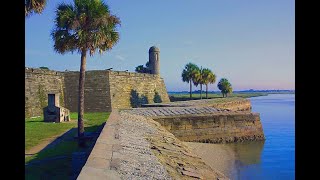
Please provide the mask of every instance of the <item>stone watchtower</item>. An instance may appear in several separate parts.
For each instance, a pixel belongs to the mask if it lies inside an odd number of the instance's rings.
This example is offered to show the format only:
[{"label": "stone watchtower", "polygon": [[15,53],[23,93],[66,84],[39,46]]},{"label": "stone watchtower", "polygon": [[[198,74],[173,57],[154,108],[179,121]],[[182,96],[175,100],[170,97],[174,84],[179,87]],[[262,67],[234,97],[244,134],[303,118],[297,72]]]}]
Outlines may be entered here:
[{"label": "stone watchtower", "polygon": [[149,73],[159,75],[160,73],[160,51],[158,47],[154,46],[152,46],[149,50],[149,67],[151,72]]}]

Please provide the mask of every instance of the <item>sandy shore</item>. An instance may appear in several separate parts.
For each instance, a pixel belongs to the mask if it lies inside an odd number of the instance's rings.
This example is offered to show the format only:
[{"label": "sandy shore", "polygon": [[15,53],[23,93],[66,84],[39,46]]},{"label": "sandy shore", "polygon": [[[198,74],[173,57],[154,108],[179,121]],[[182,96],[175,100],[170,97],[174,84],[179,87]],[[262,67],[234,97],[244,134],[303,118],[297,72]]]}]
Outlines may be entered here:
[{"label": "sandy shore", "polygon": [[204,162],[212,168],[217,170],[229,177],[230,177],[231,170],[234,166],[234,164],[236,156],[234,151],[228,146],[221,144],[198,143],[189,142],[184,142],[184,144],[188,146],[192,152],[201,157]]}]

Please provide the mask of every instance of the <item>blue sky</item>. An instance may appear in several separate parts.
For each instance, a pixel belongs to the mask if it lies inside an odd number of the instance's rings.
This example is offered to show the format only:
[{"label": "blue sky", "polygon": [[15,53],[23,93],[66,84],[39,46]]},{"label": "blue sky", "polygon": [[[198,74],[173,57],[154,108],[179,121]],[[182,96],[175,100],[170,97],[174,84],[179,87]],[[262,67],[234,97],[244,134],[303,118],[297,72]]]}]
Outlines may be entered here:
[{"label": "blue sky", "polygon": [[[227,78],[232,84],[234,90],[257,89],[295,89],[295,9],[293,0],[266,0],[262,1],[250,0],[200,0],[163,0],[159,1],[151,0],[111,0],[106,1],[112,13],[118,16],[121,20],[121,25],[118,29],[120,33],[120,42],[110,51],[106,52],[102,55],[97,54],[87,59],[87,70],[112,68],[116,70],[126,70],[133,71],[137,65],[145,64],[148,60],[148,49],[154,45],[160,47],[160,73],[165,82],[168,91],[189,91],[189,85],[181,81],[181,73],[186,63],[192,62],[200,66],[209,68],[217,75],[217,82],[209,87],[209,90],[218,90],[216,84],[222,77]],[[47,6],[42,15],[33,15],[25,20],[25,67],[32,67],[46,66],[54,70],[62,71],[67,70],[80,70],[80,54],[75,53],[62,55],[54,52],[52,40],[50,34],[54,24],[55,9],[60,2],[73,2],[69,0],[49,0]]]}]

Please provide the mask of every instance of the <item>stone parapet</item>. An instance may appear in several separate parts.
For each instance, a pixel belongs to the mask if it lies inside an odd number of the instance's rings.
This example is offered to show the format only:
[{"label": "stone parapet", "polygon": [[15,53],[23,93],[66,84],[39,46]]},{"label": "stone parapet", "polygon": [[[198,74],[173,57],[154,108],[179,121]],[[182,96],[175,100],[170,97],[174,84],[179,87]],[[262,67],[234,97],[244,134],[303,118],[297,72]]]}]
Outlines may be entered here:
[{"label": "stone parapet", "polygon": [[119,167],[120,163],[118,158],[114,155],[119,151],[120,145],[119,136],[117,131],[118,129],[118,124],[119,116],[118,111],[113,111],[110,115],[93,148],[90,154],[77,179],[80,180],[104,179],[111,179],[115,180],[120,179],[120,174],[116,171]]}]

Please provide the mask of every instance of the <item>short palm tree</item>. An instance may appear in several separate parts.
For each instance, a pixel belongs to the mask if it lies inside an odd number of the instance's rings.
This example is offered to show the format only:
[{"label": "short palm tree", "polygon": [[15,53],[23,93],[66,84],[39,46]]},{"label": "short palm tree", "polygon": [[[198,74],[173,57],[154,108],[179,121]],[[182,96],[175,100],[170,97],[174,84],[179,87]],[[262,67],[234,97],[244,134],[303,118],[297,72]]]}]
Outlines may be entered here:
[{"label": "short palm tree", "polygon": [[214,84],[216,80],[216,76],[210,69],[206,68],[205,68],[203,69],[202,70],[203,85],[204,83],[206,86],[206,99],[208,99],[208,84]]},{"label": "short palm tree", "polygon": [[44,8],[46,4],[46,0],[25,0],[25,15],[26,17],[34,13],[41,14],[44,9]]},{"label": "short palm tree", "polygon": [[186,82],[190,84],[190,100],[192,97],[192,81],[193,83],[196,77],[197,72],[199,71],[199,67],[196,65],[192,63],[189,63],[185,65],[185,67],[182,72],[182,81],[185,82]]},{"label": "short palm tree", "polygon": [[224,97],[228,97],[226,96],[230,93],[232,93],[232,86],[230,82],[225,78],[222,78],[219,82],[217,86],[218,86],[219,90],[220,89],[223,96]]},{"label": "short palm tree", "polygon": [[68,52],[73,52],[75,51],[81,54],[81,60],[79,81],[78,108],[78,140],[79,146],[85,146],[83,117],[84,119],[84,88],[87,52],[92,56],[97,50],[100,54],[105,51],[111,50],[114,45],[119,41],[119,34],[116,30],[117,26],[120,25],[120,18],[110,14],[108,5],[100,0],[74,0],[73,4],[65,4],[63,3],[59,5],[56,11],[55,26],[51,34],[54,42],[54,50],[59,53],[64,54]]}]

